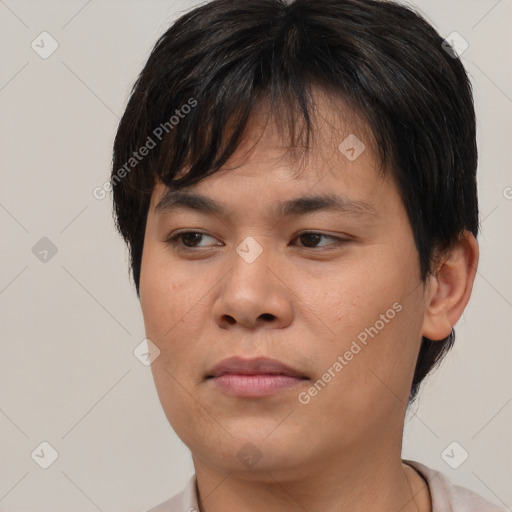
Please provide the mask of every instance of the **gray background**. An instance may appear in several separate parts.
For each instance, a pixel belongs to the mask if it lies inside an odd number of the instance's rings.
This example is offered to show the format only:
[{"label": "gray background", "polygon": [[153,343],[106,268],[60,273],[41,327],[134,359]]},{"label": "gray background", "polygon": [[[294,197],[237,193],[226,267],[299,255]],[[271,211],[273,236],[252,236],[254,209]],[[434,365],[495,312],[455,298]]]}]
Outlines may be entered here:
[{"label": "gray background", "polygon": [[[128,277],[127,252],[113,228],[110,199],[96,200],[91,191],[108,180],[112,141],[130,89],[158,37],[179,14],[193,6],[195,2],[95,0],[50,1],[0,0],[0,157],[1,167],[0,210],[2,263],[0,273],[1,342],[0,373],[0,511],[142,511],[180,491],[194,470],[188,450],[172,432],[158,403],[149,369],[133,356],[133,349],[145,338],[139,304]],[[461,57],[473,81],[478,119],[479,183],[482,229],[480,241],[481,260],[472,298],[457,326],[457,344],[438,372],[426,383],[420,398],[407,415],[403,457],[418,460],[445,473],[452,481],[469,487],[494,502],[512,508],[512,405],[511,364],[512,291],[510,219],[512,208],[512,179],[510,164],[512,95],[511,58],[512,1],[481,0],[477,1],[414,1],[444,37],[456,30],[470,45]],[[33,41],[49,50],[51,41],[39,42],[41,31],[49,32],[60,46],[45,60],[30,47]],[[40,442],[47,441],[59,454],[48,470],[39,466],[52,455]],[[445,449],[455,441],[448,450],[452,465],[467,451],[470,455],[456,470],[448,466]],[[48,242],[46,236],[57,250],[54,256]]]}]

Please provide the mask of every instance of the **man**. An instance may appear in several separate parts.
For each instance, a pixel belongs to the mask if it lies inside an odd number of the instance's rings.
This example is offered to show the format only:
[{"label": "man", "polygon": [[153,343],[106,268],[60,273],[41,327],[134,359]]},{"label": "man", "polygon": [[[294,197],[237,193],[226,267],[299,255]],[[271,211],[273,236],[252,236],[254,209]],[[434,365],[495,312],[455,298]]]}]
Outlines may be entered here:
[{"label": "man", "polygon": [[151,511],[357,511],[401,512],[501,510],[468,491],[450,484],[443,475],[415,462],[400,459],[405,412],[424,378],[454,343],[454,327],[469,300],[478,262],[475,118],[470,85],[461,62],[430,25],[410,9],[394,3],[366,0],[286,1],[274,0],[215,0],[185,14],[160,38],[134,87],[115,140],[112,183],[117,226],[129,246],[133,277],[142,308],[157,392],[171,426],[191,450],[195,471],[184,492]]}]

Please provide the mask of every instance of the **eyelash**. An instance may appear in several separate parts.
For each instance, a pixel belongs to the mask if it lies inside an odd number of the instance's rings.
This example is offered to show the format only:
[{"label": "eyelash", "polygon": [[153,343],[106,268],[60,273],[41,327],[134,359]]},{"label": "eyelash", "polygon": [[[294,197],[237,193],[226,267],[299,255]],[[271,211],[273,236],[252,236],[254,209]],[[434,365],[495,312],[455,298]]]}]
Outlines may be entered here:
[{"label": "eyelash", "polygon": [[[199,231],[183,231],[168,237],[165,241],[165,243],[176,247],[180,250],[188,251],[212,249],[219,246],[197,247],[189,247],[182,245],[178,247],[181,238],[185,235],[194,234],[208,236],[214,238],[212,235]],[[313,231],[307,231],[298,234],[294,240],[303,236],[310,235],[314,235],[330,239],[336,241],[329,246],[332,246],[338,247],[351,241],[345,238],[336,237]],[[332,250],[332,247],[309,247],[301,246],[301,248],[306,249],[320,250],[323,251]]]}]

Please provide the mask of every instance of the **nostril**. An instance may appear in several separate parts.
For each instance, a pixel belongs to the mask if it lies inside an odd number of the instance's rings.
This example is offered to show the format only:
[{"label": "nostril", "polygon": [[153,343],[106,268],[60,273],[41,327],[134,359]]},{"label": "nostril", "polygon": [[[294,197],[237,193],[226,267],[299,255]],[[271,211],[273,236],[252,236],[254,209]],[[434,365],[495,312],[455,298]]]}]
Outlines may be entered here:
[{"label": "nostril", "polygon": [[231,325],[235,324],[236,322],[236,320],[232,317],[228,315],[225,315],[224,318],[227,323]]}]

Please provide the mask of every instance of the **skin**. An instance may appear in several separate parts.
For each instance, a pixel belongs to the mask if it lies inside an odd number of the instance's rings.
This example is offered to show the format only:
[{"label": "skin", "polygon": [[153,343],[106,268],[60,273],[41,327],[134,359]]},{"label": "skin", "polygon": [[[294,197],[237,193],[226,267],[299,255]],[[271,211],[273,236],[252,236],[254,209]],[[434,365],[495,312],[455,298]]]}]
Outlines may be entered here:
[{"label": "skin", "polygon": [[[292,157],[265,108],[257,109],[246,138],[225,168],[188,188],[226,205],[226,215],[212,215],[184,208],[159,213],[154,209],[166,188],[161,182],[155,185],[147,219],[140,282],[140,297],[147,336],[161,351],[151,366],[160,401],[171,426],[191,451],[197,478],[202,512],[258,511],[264,508],[274,511],[431,511],[429,490],[419,473],[401,462],[401,443],[406,407],[422,335],[436,341],[446,337],[461,315],[469,299],[478,261],[478,245],[468,233],[440,260],[436,274],[422,283],[412,229],[390,172],[379,176],[377,158],[368,129],[337,100],[317,93],[314,148],[299,162],[303,172],[297,177],[298,160]],[[263,355],[279,360],[299,370],[309,378],[293,388],[262,398],[237,398],[220,392],[205,376],[216,363],[232,355],[250,358]],[[375,215],[324,210],[278,220],[274,215],[274,203],[308,194],[333,193],[370,204]],[[371,326],[397,302],[402,308],[307,404],[299,403],[298,394],[309,389],[365,329]],[[350,162],[337,147],[352,132],[365,142],[366,148],[356,160]],[[254,262],[248,263],[234,250],[249,235],[264,249]],[[208,235],[168,244],[165,239],[179,231],[202,231]],[[237,455],[246,442],[260,458],[252,467],[243,463]],[[304,230],[325,234],[326,238],[299,237]],[[346,240],[340,244],[329,236]]]}]

